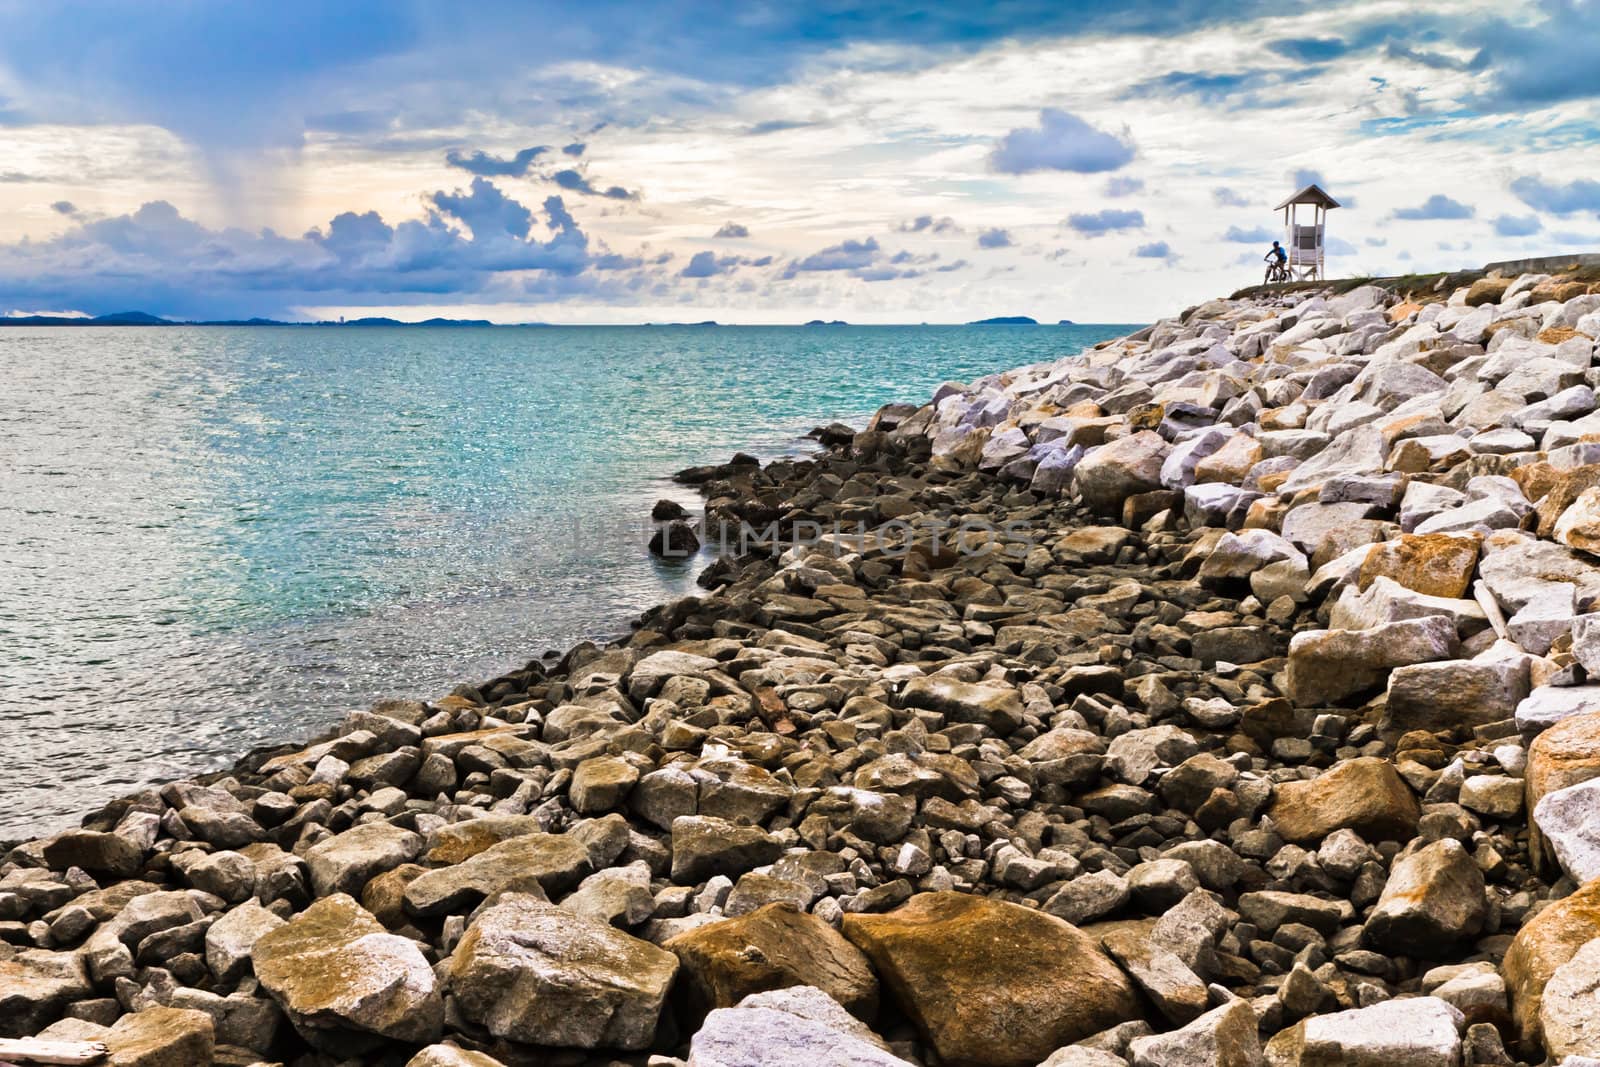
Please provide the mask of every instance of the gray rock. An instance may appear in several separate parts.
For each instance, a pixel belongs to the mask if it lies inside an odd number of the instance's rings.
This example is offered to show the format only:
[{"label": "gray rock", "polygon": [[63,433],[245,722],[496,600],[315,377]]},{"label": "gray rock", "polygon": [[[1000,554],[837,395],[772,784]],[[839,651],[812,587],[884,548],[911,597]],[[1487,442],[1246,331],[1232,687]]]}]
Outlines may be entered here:
[{"label": "gray rock", "polygon": [[446,985],[465,1016],[499,1038],[530,1044],[583,1048],[644,1049],[653,1041],[659,1015],[678,967],[677,956],[599,921],[582,917],[531,895],[512,893],[477,915],[452,953],[446,972]]},{"label": "gray rock", "polygon": [[84,962],[77,954],[36,949],[25,949],[9,957],[0,952],[0,1036],[17,1038],[31,1036],[61,1013],[70,1003],[90,997],[92,990]]},{"label": "gray rock", "polygon": [[1600,938],[1588,942],[1569,960],[1557,968],[1544,988],[1540,1006],[1540,1013],[1545,1045],[1552,1059],[1573,1056],[1600,1057]]},{"label": "gray rock", "polygon": [[415,833],[385,822],[364,823],[323,841],[306,851],[304,858],[317,896],[328,896],[338,892],[356,896],[373,877],[415,859],[422,850],[423,839]]},{"label": "gray rock", "polygon": [[1411,850],[1395,860],[1381,897],[1363,928],[1362,942],[1377,951],[1435,959],[1481,932],[1487,916],[1484,876],[1460,842],[1448,838]]},{"label": "gray rock", "polygon": [[1539,799],[1533,813],[1533,821],[1549,845],[1561,867],[1580,885],[1600,877],[1600,779],[1592,779],[1547,794]]},{"label": "gray rock", "polygon": [[674,820],[672,827],[672,881],[681,884],[699,883],[716,874],[736,876],[756,867],[774,862],[782,852],[782,847],[775,838],[756,827],[740,826],[722,819],[703,816],[684,816]]},{"label": "gray rock", "polygon": [[1128,1046],[1134,1067],[1266,1067],[1257,1030],[1256,1016],[1246,1001],[1235,999],[1209,1011],[1175,1031],[1133,1039]]},{"label": "gray rock", "polygon": [[908,1062],[893,1055],[876,1035],[818,988],[802,986],[747,995],[736,1007],[713,1010],[690,1042],[690,1067],[816,1067],[821,1063],[864,1067],[909,1067]]},{"label": "gray rock", "polygon": [[425,873],[409,883],[404,890],[405,907],[414,914],[425,917],[466,910],[499,892],[558,894],[576,886],[594,868],[589,849],[575,834],[560,835],[536,833],[512,837],[459,863]]},{"label": "gray rock", "polygon": [[249,971],[252,949],[261,936],[284,925],[285,920],[253,901],[246,901],[223,915],[206,930],[205,951],[207,964],[215,978],[225,986],[232,986]]},{"label": "gray rock", "polygon": [[279,1003],[292,1025],[310,1044],[338,1055],[353,1055],[374,1047],[378,1038],[426,1044],[439,1038],[445,1008],[431,968],[414,941],[391,933],[349,896],[338,894],[317,901],[291,921],[256,938],[252,951],[253,965],[263,988]]}]

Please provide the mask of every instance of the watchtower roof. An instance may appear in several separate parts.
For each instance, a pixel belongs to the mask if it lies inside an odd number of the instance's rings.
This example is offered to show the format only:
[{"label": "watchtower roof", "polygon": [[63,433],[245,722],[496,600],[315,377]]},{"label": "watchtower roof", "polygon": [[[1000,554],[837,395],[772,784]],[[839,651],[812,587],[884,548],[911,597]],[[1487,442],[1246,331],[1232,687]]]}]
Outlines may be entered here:
[{"label": "watchtower roof", "polygon": [[1313,183],[1306,186],[1278,205],[1274,210],[1282,210],[1292,205],[1301,204],[1310,204],[1319,206],[1325,210],[1330,210],[1342,206],[1317,184]]}]

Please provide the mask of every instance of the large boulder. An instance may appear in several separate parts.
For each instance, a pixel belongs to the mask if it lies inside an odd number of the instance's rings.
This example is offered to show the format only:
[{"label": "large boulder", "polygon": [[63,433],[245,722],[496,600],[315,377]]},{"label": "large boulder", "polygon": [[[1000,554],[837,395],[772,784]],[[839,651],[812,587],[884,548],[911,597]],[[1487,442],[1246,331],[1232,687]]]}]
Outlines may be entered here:
[{"label": "large boulder", "polygon": [[859,1018],[869,1022],[877,1016],[879,984],[866,957],[829,924],[789,903],[772,903],[739,917],[698,927],[667,940],[662,946],[677,955],[682,968],[681,984],[697,1017],[713,1009],[732,1007],[753,993],[796,986],[817,987]]},{"label": "large boulder", "polygon": [[1363,941],[1370,947],[1387,954],[1436,959],[1481,933],[1487,916],[1484,876],[1466,849],[1456,839],[1446,837],[1396,858],[1384,890],[1363,929]]},{"label": "large boulder", "polygon": [[1352,829],[1367,841],[1408,841],[1415,836],[1421,811],[1416,797],[1389,761],[1377,757],[1361,757],[1344,762],[1311,780],[1279,784],[1269,814],[1277,830],[1287,841],[1298,844],[1317,842],[1338,829]]},{"label": "large boulder", "polygon": [[1125,975],[1091,938],[1070,924],[1041,912],[996,900],[952,892],[921,893],[888,915],[846,914],[842,933],[867,954],[901,1009],[945,1062],[976,1067],[1033,1067],[1057,1048],[1141,1015],[1137,994]]},{"label": "large boulder", "polygon": [[690,1042],[689,1067],[885,1067],[912,1067],[908,1062],[892,1054],[882,1040],[822,991],[811,987],[793,987],[748,995],[735,1007],[721,1008],[710,1013]]},{"label": "large boulder", "polygon": [[472,921],[450,958],[444,981],[465,1016],[499,1038],[522,1043],[563,1047],[638,1050],[650,1046],[663,1005],[678,968],[677,956],[600,921],[583,918],[533,895],[513,893],[501,897]]},{"label": "large boulder", "polygon": [[1380,728],[1387,735],[1399,735],[1412,730],[1443,731],[1488,724],[1511,718],[1529,691],[1529,668],[1526,656],[1488,661],[1445,660],[1397,667],[1390,673],[1384,715]]},{"label": "large boulder", "polygon": [[1600,878],[1600,777],[1545,794],[1533,812],[1533,823],[1557,863],[1578,884]]},{"label": "large boulder", "polygon": [[258,937],[251,952],[255,972],[263,987],[279,1004],[297,1031],[311,1044],[336,1055],[356,1055],[385,1038],[423,1044],[439,1039],[445,1009],[431,968],[414,940],[390,933],[349,895],[337,894],[319,900],[289,922]]},{"label": "large boulder", "polygon": [[55,1019],[72,1002],[90,997],[92,990],[84,961],[78,954],[67,952],[52,952],[40,949],[27,949],[7,958],[0,954],[0,1037],[29,1037]]},{"label": "large boulder", "polygon": [[[1587,710],[1563,718],[1537,736],[1529,748],[1525,780],[1525,810],[1536,814],[1545,796],[1600,778],[1600,710]],[[1548,848],[1536,817],[1529,826],[1529,850],[1537,868],[1549,873],[1554,870],[1556,859]]]},{"label": "large boulder", "polygon": [[1287,694],[1299,706],[1318,706],[1330,704],[1382,685],[1389,670],[1403,665],[1454,658],[1459,643],[1453,621],[1441,615],[1390,623],[1364,630],[1301,631],[1290,640],[1287,671]]},{"label": "large boulder", "polygon": [[1108,515],[1119,514],[1124,500],[1129,496],[1161,489],[1161,468],[1170,449],[1159,433],[1144,430],[1089,450],[1077,464],[1074,473],[1074,483],[1085,504],[1096,511]]},{"label": "large boulder", "polygon": [[1541,1004],[1540,1014],[1545,1046],[1552,1059],[1560,1061],[1567,1057],[1600,1057],[1600,938],[1591,941],[1555,971],[1545,988]]},{"label": "large boulder", "polygon": [[753,868],[775,862],[783,851],[778,839],[756,827],[742,826],[721,818],[685,815],[673,820],[671,834],[671,879],[678,884],[695,884],[719,874],[735,877]]},{"label": "large boulder", "polygon": [[1414,997],[1386,1001],[1367,1007],[1311,1017],[1275,1036],[1266,1046],[1267,1061],[1275,1067],[1461,1067],[1461,1029],[1465,1020],[1459,1009],[1436,997]]},{"label": "large boulder", "polygon": [[1480,538],[1474,535],[1462,536],[1443,534],[1403,534],[1397,538],[1375,545],[1369,550],[1358,576],[1359,589],[1365,590],[1377,577],[1387,577],[1407,588],[1426,595],[1459,599],[1467,594],[1478,559]]},{"label": "large boulder", "polygon": [[1540,1014],[1543,995],[1550,978],[1585,945],[1600,937],[1600,879],[1585,884],[1569,896],[1552,902],[1518,930],[1504,958],[1502,969],[1509,990],[1513,1017],[1521,1033],[1524,1050],[1538,1058],[1542,1033]]}]

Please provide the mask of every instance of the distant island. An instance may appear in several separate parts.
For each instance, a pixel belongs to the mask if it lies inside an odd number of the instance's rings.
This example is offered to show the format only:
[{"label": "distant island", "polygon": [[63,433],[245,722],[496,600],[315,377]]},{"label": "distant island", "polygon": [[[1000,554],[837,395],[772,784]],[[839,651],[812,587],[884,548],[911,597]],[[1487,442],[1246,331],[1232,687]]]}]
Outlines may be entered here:
[{"label": "distant island", "polygon": [[831,320],[813,319],[803,324],[808,327],[831,326],[846,326],[850,324],[843,320]]},{"label": "distant island", "polygon": [[967,325],[1038,325],[1037,320],[1027,316],[1002,316],[977,320],[967,323]]},{"label": "distant island", "polygon": [[1072,326],[1077,324],[1073,320],[1067,319],[1060,319],[1057,324],[1059,326]]}]

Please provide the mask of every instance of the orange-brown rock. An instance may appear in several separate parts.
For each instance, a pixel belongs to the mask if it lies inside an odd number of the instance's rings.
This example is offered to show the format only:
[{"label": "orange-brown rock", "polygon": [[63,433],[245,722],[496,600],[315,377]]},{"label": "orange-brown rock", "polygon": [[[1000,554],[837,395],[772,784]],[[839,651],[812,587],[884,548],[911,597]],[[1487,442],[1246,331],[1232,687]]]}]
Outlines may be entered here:
[{"label": "orange-brown rock", "polygon": [[1127,1020],[1142,1018],[1142,1009],[1129,979],[1089,936],[1070,924],[1036,910],[996,900],[952,892],[921,893],[889,914],[846,914],[842,933],[868,955],[896,1002],[946,1064],[956,1067],[1033,1067],[1059,1048]]},{"label": "orange-brown rock", "polygon": [[[1530,746],[1525,777],[1525,811],[1532,813],[1541,799],[1552,792],[1600,777],[1600,710],[1572,714],[1540,733]],[[1537,868],[1552,874],[1559,873],[1546,844],[1535,823],[1529,819],[1530,854]]]},{"label": "orange-brown rock", "polygon": [[821,989],[857,1017],[870,1023],[877,1015],[880,985],[865,955],[827,923],[789,903],[773,903],[748,914],[693,929],[668,940],[663,947],[677,955],[681,966],[681,982],[692,1018],[697,1020],[713,1009],[731,1007],[750,994],[795,986],[811,986]]},{"label": "orange-brown rock", "polygon": [[1418,800],[1390,762],[1379,757],[1361,757],[1343,763],[1312,780],[1279,784],[1269,814],[1280,835],[1293,844],[1316,843],[1337,829],[1353,829],[1370,843],[1386,840],[1405,842],[1415,836],[1420,813]]},{"label": "orange-brown rock", "polygon": [[1379,577],[1389,577],[1404,587],[1426,595],[1458,599],[1466,595],[1477,563],[1481,538],[1477,535],[1424,534],[1404,534],[1395,539],[1376,544],[1369,551],[1359,573],[1358,588],[1363,592]]},{"label": "orange-brown rock", "polygon": [[1588,489],[1600,487],[1600,464],[1590,464],[1564,470],[1551,469],[1549,473],[1533,470],[1547,465],[1536,464],[1527,469],[1531,472],[1524,475],[1522,467],[1512,472],[1512,476],[1523,487],[1524,493],[1530,500],[1537,501],[1538,533],[1541,538],[1550,538],[1561,515]]},{"label": "orange-brown rock", "polygon": [[1243,433],[1238,433],[1229,438],[1218,451],[1198,462],[1194,470],[1196,483],[1222,482],[1236,485],[1242,483],[1251,468],[1263,458],[1263,447],[1252,437]]},{"label": "orange-brown rock", "polygon": [[1545,986],[1557,969],[1567,962],[1589,941],[1600,937],[1600,878],[1587,883],[1569,896],[1550,904],[1522,926],[1516,935],[1504,959],[1501,969],[1509,990],[1513,1017],[1520,1031],[1525,1052],[1536,1061],[1542,1057],[1540,1007]]},{"label": "orange-brown rock", "polygon": [[1509,475],[1519,486],[1527,499],[1536,503],[1550,491],[1566,472],[1542,460],[1515,467]]},{"label": "orange-brown rock", "polygon": [[1538,341],[1548,344],[1558,345],[1578,335],[1578,331],[1570,327],[1549,327],[1541,331],[1537,336]]},{"label": "orange-brown rock", "polygon": [[1466,298],[1467,307],[1476,307],[1488,304],[1498,304],[1511,283],[1512,279],[1500,278],[1483,278],[1473,283],[1469,289]]}]

